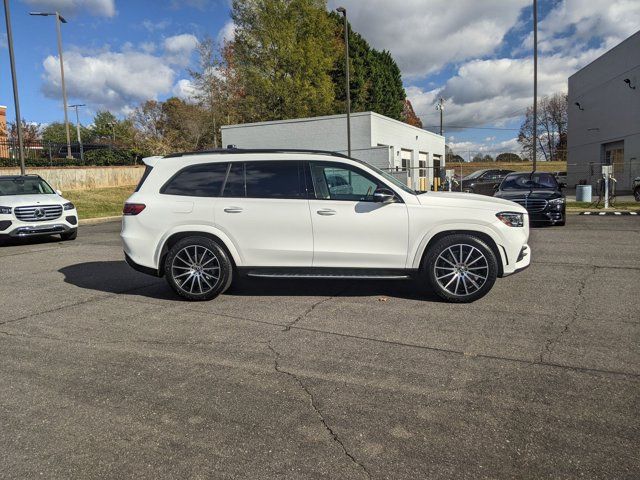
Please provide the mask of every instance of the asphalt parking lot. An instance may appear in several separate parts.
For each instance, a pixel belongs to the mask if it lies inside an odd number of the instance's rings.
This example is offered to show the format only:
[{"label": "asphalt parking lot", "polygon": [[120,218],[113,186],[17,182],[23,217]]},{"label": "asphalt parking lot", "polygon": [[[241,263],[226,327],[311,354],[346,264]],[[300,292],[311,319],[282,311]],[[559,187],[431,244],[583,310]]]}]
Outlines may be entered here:
[{"label": "asphalt parking lot", "polygon": [[533,264],[527,271],[499,281],[488,296],[471,305],[446,305],[408,282],[334,282],[244,281],[212,303],[186,303],[176,298],[164,281],[136,273],[123,263],[116,222],[82,227],[77,242],[41,241],[0,246],[0,467],[1,478],[237,478],[265,479],[333,478],[445,479],[464,478],[639,478],[640,467],[640,219],[632,217],[569,217],[567,227],[532,229]]}]

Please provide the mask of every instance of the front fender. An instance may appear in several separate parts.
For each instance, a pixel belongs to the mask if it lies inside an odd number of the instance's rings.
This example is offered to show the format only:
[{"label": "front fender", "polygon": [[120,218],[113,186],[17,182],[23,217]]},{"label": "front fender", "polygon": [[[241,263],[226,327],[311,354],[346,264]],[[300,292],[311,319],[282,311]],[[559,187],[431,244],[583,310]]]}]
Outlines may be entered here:
[{"label": "front fender", "polygon": [[480,222],[460,222],[452,221],[438,224],[429,229],[416,237],[422,239],[414,245],[410,251],[408,258],[412,260],[409,267],[415,269],[419,268],[426,248],[430,241],[437,235],[447,232],[476,232],[484,234],[490,237],[498,247],[498,250],[502,264],[506,265],[506,260],[502,246],[502,238],[498,231],[490,225]]}]

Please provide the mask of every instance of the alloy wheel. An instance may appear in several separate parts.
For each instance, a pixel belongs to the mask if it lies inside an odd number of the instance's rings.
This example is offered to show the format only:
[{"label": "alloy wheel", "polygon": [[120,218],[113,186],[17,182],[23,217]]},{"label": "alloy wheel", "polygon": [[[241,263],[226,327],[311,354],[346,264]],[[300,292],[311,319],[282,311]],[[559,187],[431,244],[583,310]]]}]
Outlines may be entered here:
[{"label": "alloy wheel", "polygon": [[194,295],[202,295],[211,292],[219,282],[221,274],[220,261],[213,251],[201,245],[190,245],[181,249],[174,257],[171,267],[171,273],[178,287],[185,292]]},{"label": "alloy wheel", "polygon": [[465,244],[456,244],[450,246],[443,250],[437,258],[434,265],[434,270],[435,278],[441,288],[450,294],[457,296],[468,296],[480,290],[487,280],[489,273],[489,264],[485,255],[477,248],[471,245]]}]

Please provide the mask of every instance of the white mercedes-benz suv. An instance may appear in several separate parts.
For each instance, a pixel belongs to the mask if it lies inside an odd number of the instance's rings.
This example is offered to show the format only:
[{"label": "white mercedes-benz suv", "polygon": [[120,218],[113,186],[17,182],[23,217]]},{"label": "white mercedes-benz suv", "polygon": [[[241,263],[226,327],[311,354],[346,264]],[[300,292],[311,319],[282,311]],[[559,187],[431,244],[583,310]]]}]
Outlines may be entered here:
[{"label": "white mercedes-benz suv", "polygon": [[62,197],[60,192],[56,191],[43,179],[37,175],[14,176],[0,176],[0,238],[12,237],[17,238],[59,234],[63,240],[74,240],[77,236],[78,215],[74,204]]},{"label": "white mercedes-benz suv", "polygon": [[281,150],[243,150],[232,148],[210,152],[186,153],[144,159],[146,170],[135,192],[125,203],[121,236],[123,241],[126,261],[137,270],[157,276],[165,276],[170,286],[181,296],[190,300],[209,300],[224,292],[236,274],[272,278],[417,279],[449,302],[470,302],[484,296],[493,286],[497,277],[504,277],[528,266],[531,258],[528,242],[529,228],[527,210],[514,202],[466,193],[431,192],[419,194],[392,176],[366,163],[332,152]]}]

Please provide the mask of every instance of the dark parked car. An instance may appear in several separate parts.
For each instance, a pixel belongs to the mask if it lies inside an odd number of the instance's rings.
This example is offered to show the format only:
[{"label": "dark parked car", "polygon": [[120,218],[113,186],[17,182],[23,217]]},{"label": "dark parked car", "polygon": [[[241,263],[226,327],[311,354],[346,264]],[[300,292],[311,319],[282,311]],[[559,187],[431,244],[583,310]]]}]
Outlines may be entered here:
[{"label": "dark parked car", "polygon": [[553,225],[564,225],[566,216],[566,201],[565,196],[562,192],[562,186],[557,181],[554,175],[550,173],[538,172],[534,173],[512,173],[506,176],[496,191],[494,196],[515,202],[523,206],[528,210],[530,223],[547,223]]},{"label": "dark parked car", "polygon": [[484,169],[473,172],[462,179],[461,191],[486,195],[493,195],[497,185],[499,185],[506,175],[513,172],[512,170],[494,169]]},{"label": "dark parked car", "polygon": [[635,199],[635,200],[640,202],[640,177],[636,177],[634,180],[633,185],[633,191]]}]

